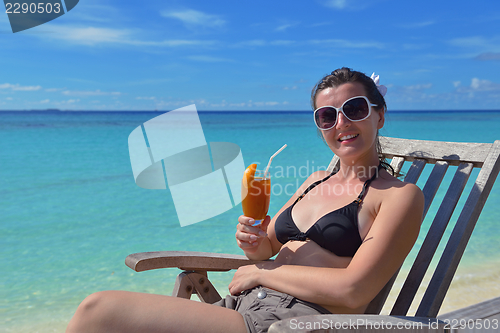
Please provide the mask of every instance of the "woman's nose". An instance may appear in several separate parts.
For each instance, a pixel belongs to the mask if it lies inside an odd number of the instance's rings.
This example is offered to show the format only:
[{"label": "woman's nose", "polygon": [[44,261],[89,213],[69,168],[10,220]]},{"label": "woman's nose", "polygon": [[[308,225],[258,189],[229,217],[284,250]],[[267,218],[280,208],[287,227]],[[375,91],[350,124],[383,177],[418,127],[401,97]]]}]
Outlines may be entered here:
[{"label": "woman's nose", "polygon": [[342,128],[350,125],[351,123],[351,121],[342,113],[344,112],[338,112],[337,127],[338,128]]}]

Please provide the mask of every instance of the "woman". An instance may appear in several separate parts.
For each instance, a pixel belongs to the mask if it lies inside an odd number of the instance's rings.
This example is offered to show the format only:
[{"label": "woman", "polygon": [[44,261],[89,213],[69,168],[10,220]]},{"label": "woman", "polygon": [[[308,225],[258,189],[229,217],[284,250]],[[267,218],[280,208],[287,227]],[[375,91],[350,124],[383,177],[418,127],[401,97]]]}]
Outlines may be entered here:
[{"label": "woman", "polygon": [[275,261],[245,266],[237,270],[229,287],[230,295],[214,305],[166,296],[115,291],[100,292],[89,296],[79,307],[66,332],[265,332],[274,321],[300,315],[327,313],[363,313],[367,306],[401,265],[417,238],[421,223],[424,201],[423,194],[415,185],[402,182],[381,167],[378,151],[378,130],[384,126],[385,102],[374,81],[362,73],[345,68],[341,68],[324,77],[313,90],[312,101],[316,123],[325,142],[340,159],[340,171],[332,174],[325,171],[318,171],[312,174],[273,218],[267,217],[259,227],[254,227],[252,218],[240,216],[236,234],[237,243],[250,259],[267,259],[277,254]]}]

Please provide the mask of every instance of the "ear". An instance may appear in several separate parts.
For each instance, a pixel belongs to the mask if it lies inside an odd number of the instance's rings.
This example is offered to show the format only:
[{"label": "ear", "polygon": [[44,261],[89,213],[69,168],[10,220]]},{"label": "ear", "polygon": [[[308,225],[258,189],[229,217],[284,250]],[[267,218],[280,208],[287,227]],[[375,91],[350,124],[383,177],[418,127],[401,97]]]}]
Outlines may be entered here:
[{"label": "ear", "polygon": [[384,125],[385,121],[385,112],[381,111],[377,111],[378,116],[379,114],[379,119],[377,125],[377,129],[381,129]]}]

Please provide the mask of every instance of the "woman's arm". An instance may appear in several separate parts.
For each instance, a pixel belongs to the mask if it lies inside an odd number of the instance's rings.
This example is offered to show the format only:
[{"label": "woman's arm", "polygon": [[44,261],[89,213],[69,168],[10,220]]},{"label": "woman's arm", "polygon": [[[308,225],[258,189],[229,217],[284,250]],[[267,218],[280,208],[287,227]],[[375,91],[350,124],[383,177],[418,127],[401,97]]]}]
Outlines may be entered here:
[{"label": "woman's arm", "polygon": [[424,197],[419,188],[412,184],[406,184],[387,193],[380,206],[378,213],[363,243],[358,250],[346,269],[287,265],[279,265],[275,263],[266,263],[242,267],[238,270],[229,287],[230,293],[235,294],[257,285],[261,285],[284,292],[304,300],[319,304],[357,308],[370,302],[390,279],[401,265],[417,239],[421,223],[424,203]]},{"label": "woman's arm", "polygon": [[249,259],[256,260],[265,260],[270,258],[278,253],[282,245],[276,238],[274,226],[277,218],[282,212],[294,203],[298,196],[302,194],[310,184],[324,177],[330,173],[323,171],[317,171],[309,176],[291,197],[283,207],[276,213],[272,219],[268,216],[266,218],[260,226],[254,227],[251,225],[255,222],[251,218],[244,216],[240,216],[238,220],[237,230],[235,235],[238,245]]}]

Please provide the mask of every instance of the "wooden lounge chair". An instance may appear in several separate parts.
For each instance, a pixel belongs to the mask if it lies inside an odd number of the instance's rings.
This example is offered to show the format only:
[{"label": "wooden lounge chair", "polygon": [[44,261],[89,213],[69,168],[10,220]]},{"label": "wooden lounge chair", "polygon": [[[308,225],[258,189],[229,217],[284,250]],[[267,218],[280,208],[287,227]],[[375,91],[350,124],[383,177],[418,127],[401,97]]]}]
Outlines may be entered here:
[{"label": "wooden lounge chair", "polygon": [[[414,140],[391,138],[380,138],[385,158],[392,160],[390,165],[397,171],[402,170],[404,163],[411,164],[405,172],[405,182],[417,183],[426,164],[433,164],[425,182],[420,181],[425,198],[425,216],[450,166],[456,166],[454,175],[447,189],[441,189],[440,193],[446,192],[434,216],[430,227],[420,248],[415,260],[393,305],[389,316],[373,316],[379,314],[395,281],[397,272],[393,277],[369,305],[364,316],[324,315],[318,318],[300,317],[303,322],[326,319],[335,322],[343,322],[357,318],[376,320],[381,318],[386,321],[405,320],[413,323],[436,317],[476,223],[500,169],[500,139],[492,143],[460,143]],[[153,269],[172,267],[177,267],[183,270],[176,279],[173,295],[188,298],[194,293],[198,294],[201,301],[212,303],[221,298],[207,277],[207,271],[228,271],[254,262],[241,255],[231,255],[210,253],[165,251],[130,254],[126,259],[126,265],[138,272]],[[467,199],[454,226],[414,317],[406,317],[413,300],[442,238],[460,197],[474,168],[480,169],[476,179],[469,191]],[[290,319],[274,323],[269,332],[284,332],[291,327]],[[338,166],[339,159],[335,155],[328,168],[332,170]],[[301,332],[295,328],[292,332]]]}]

